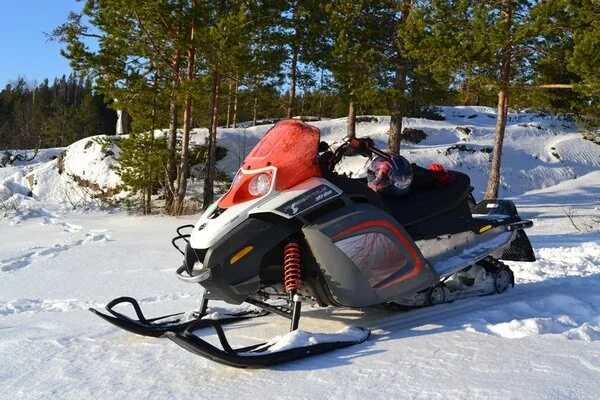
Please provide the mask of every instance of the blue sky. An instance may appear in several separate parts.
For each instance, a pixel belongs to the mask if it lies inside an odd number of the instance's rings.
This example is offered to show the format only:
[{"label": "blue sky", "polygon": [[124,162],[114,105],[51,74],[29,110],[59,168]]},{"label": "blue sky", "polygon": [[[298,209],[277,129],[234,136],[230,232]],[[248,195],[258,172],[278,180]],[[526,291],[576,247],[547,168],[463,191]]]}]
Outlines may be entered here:
[{"label": "blue sky", "polygon": [[68,74],[71,70],[66,59],[60,55],[60,44],[47,41],[44,32],[50,33],[57,26],[65,21],[69,11],[80,10],[84,4],[73,0],[0,0],[0,90],[10,81],[22,75],[29,80],[35,80],[39,82],[46,77],[52,79],[57,76]]}]

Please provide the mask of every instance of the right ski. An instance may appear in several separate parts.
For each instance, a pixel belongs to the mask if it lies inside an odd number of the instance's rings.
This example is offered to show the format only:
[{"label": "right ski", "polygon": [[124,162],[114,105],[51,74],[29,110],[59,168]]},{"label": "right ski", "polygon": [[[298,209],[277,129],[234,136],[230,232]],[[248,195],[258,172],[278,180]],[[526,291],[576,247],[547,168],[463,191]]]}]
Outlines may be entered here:
[{"label": "right ski", "polygon": [[[358,327],[352,327],[354,331],[352,337],[342,334],[324,334],[335,340],[331,340],[278,350],[272,350],[276,342],[266,342],[240,348],[232,348],[219,321],[211,320],[197,320],[181,332],[170,332],[165,335],[183,348],[194,354],[231,367],[242,368],[262,368],[306,358],[362,343],[370,337],[370,330]],[[214,329],[221,347],[221,349],[194,334],[194,330],[209,327]]]},{"label": "right ski", "polygon": [[[234,323],[242,320],[260,317],[268,314],[267,311],[257,309],[249,310],[244,310],[236,313],[220,314],[216,319],[206,318],[206,307],[204,302],[200,312],[196,313],[197,316],[190,318],[186,316],[186,313],[178,313],[152,318],[147,318],[143,313],[139,304],[134,298],[128,297],[119,297],[108,303],[105,308],[111,315],[99,311],[93,308],[89,308],[90,311],[106,321],[120,328],[138,335],[153,337],[160,337],[169,332],[183,332],[189,325],[201,320],[218,321],[222,324]],[[128,303],[133,307],[138,319],[134,319],[113,309],[116,305]]]}]

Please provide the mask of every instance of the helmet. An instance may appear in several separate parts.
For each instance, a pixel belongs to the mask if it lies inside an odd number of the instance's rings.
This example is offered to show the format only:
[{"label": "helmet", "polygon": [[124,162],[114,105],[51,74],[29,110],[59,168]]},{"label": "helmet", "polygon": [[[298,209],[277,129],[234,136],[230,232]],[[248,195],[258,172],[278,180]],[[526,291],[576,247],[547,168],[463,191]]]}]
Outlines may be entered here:
[{"label": "helmet", "polygon": [[407,159],[398,155],[387,158],[379,156],[372,160],[368,168],[367,175],[368,186],[373,190],[380,193],[393,196],[400,196],[409,192],[413,176],[412,166]]}]

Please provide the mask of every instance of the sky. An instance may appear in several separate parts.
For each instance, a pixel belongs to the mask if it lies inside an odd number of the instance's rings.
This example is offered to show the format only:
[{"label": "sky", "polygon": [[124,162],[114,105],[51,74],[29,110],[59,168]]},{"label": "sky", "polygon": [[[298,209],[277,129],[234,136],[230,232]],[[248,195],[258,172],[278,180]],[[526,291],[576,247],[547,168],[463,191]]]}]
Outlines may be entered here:
[{"label": "sky", "polygon": [[46,77],[51,80],[55,77],[70,73],[71,69],[66,59],[60,55],[61,44],[54,42],[49,42],[43,33],[50,33],[56,27],[66,21],[69,11],[79,11],[84,3],[73,0],[0,0],[0,89],[4,88],[8,82],[21,76],[30,81],[40,82]]}]

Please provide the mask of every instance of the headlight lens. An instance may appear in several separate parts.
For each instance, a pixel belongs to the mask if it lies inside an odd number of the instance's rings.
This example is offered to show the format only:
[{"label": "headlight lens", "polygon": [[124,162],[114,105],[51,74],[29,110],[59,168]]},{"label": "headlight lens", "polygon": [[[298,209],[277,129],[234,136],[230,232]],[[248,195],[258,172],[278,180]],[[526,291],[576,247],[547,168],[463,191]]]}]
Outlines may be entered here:
[{"label": "headlight lens", "polygon": [[248,188],[249,193],[253,196],[262,196],[266,195],[269,191],[271,186],[271,177],[267,174],[262,173],[262,174],[257,175],[252,178],[249,183]]}]

